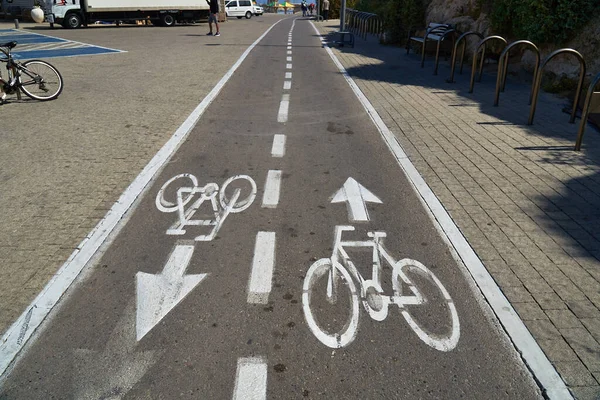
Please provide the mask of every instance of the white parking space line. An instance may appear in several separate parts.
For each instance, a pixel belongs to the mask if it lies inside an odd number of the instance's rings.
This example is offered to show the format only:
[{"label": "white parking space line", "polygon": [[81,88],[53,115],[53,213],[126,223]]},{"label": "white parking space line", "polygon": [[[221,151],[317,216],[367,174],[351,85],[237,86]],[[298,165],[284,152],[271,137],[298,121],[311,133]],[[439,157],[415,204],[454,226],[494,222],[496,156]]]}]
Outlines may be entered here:
[{"label": "white parking space line", "polygon": [[233,400],[262,400],[266,399],[267,383],[267,364],[265,360],[261,358],[254,357],[250,358],[240,358],[237,365],[236,380],[233,396]]},{"label": "white parking space line", "polygon": [[116,233],[124,226],[127,221],[126,215],[145,190],[188,136],[203,114],[206,109],[220,92],[226,83],[259,42],[283,19],[272,25],[242,53],[238,59],[175,132],[172,136],[155,155],[122,194],[103,218],[81,242],[40,293],[0,339],[0,376],[2,376],[17,355],[28,342],[32,335],[59,301],[67,289],[71,287],[86,265],[111,234]]},{"label": "white parking space line", "polygon": [[253,261],[248,288],[247,302],[253,304],[267,304],[272,286],[272,280],[275,261],[275,252],[276,236],[275,232],[258,232],[256,237]]},{"label": "white parking space line", "polygon": [[283,89],[286,90],[290,90],[291,88],[291,81],[286,81],[288,80],[284,81]]},{"label": "white parking space line", "polygon": [[[288,94],[283,94],[282,99],[280,103],[280,107],[278,113],[278,122],[282,122],[283,123],[287,122],[288,118],[289,105],[290,99],[290,95]],[[291,64],[290,67],[291,69]]]},{"label": "white parking space line", "polygon": [[292,64],[286,64],[286,69],[292,69]]},{"label": "white parking space line", "polygon": [[282,134],[275,134],[274,136],[272,148],[271,152],[272,156],[272,157],[276,157],[280,158],[284,156],[285,155],[285,151],[286,135]]},{"label": "white parking space line", "polygon": [[285,75],[285,79],[292,79],[292,72],[286,72]]},{"label": "white parking space line", "polygon": [[[572,398],[564,382],[503,293],[448,213],[409,158],[395,136],[386,125],[376,110],[335,55],[329,46],[325,45],[325,49],[359,100],[377,128],[382,138],[396,159],[399,165],[409,180],[440,235],[446,242],[459,266],[464,265],[480,290],[529,369],[533,372],[536,380],[541,383],[550,399],[568,399]],[[321,36],[315,25],[311,22],[316,35]]]},{"label": "white parking space line", "polygon": [[281,175],[282,175],[280,170],[272,170],[268,171],[262,203],[262,208],[276,208],[278,204],[280,195],[281,181]]}]

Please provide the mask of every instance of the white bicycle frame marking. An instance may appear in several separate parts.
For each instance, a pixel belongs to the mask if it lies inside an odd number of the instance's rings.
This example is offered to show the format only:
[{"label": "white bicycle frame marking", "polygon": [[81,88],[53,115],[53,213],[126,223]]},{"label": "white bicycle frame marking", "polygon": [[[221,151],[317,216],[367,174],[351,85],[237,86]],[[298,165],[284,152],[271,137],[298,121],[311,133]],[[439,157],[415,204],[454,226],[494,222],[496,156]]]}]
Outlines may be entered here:
[{"label": "white bicycle frame marking", "polygon": [[[169,235],[185,235],[187,226],[213,226],[212,230],[208,234],[196,236],[195,241],[209,241],[213,240],[227,217],[231,213],[237,213],[243,211],[249,207],[256,197],[257,189],[255,181],[247,175],[238,175],[231,177],[224,182],[221,188],[215,183],[209,183],[204,186],[198,186],[198,179],[193,175],[185,173],[174,176],[163,185],[156,196],[155,204],[159,210],[166,213],[177,212],[178,219],[165,233]],[[227,199],[225,193],[227,186],[236,180],[247,180],[251,187],[251,193],[244,200],[239,200],[241,192],[239,188],[234,191],[231,199]],[[192,186],[182,186],[177,189],[175,203],[165,199],[164,194],[168,186],[173,182],[182,178],[191,179]],[[210,202],[215,219],[192,219],[200,207],[207,201]],[[187,205],[197,194],[201,194],[191,205]]]},{"label": "white bicycle frame marking", "polygon": [[[459,340],[460,330],[458,315],[454,304],[449,294],[437,277],[419,261],[406,258],[396,262],[383,246],[382,239],[386,237],[386,232],[369,232],[368,236],[373,239],[364,241],[342,241],[343,231],[355,231],[354,226],[335,226],[335,234],[334,249],[331,257],[321,259],[312,264],[305,277],[302,298],[305,318],[311,330],[322,343],[331,348],[340,348],[349,345],[356,337],[358,331],[359,313],[359,295],[364,308],[373,320],[382,321],[386,319],[390,304],[396,304],[405,320],[422,341],[431,347],[446,352],[455,348]],[[411,305],[415,306],[426,304],[427,300],[406,274],[405,269],[417,273],[437,286],[442,294],[451,315],[452,326],[450,335],[443,336],[426,332],[411,315],[405,306]],[[310,306],[310,299],[314,284],[313,278],[318,278],[328,273],[326,298],[330,304],[336,303],[340,277],[346,281],[350,295],[352,306],[351,316],[341,332],[329,333],[321,329],[313,315]],[[373,257],[372,277],[365,280],[344,248],[371,248]],[[393,267],[392,277],[394,296],[385,296],[381,286],[382,258]],[[411,295],[402,295],[403,283],[408,285]],[[379,299],[378,308],[374,308],[368,301]],[[360,289],[358,294],[354,282],[358,282]]]}]

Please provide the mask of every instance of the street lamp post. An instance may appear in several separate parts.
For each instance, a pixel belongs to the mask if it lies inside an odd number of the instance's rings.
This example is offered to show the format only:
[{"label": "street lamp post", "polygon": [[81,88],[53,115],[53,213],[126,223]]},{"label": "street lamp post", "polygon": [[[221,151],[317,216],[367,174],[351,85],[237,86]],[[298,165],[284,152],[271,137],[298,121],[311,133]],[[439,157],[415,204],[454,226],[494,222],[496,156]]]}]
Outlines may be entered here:
[{"label": "street lamp post", "polygon": [[344,32],[345,30],[345,16],[346,4],[346,0],[341,0],[340,17],[340,32]]}]

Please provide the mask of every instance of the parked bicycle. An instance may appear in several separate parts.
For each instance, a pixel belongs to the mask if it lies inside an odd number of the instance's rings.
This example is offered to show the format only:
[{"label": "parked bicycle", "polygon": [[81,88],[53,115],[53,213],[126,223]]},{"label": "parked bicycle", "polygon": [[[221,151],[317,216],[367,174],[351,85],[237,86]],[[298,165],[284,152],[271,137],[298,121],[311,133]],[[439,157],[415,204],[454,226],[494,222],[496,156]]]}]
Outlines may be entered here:
[{"label": "parked bicycle", "polygon": [[[460,335],[460,326],[457,310],[448,292],[438,278],[424,265],[416,260],[406,258],[401,260],[394,259],[383,245],[383,239],[387,236],[385,232],[367,232],[370,240],[356,241],[342,240],[342,233],[356,230],[353,226],[336,226],[334,247],[332,256],[315,261],[305,275],[302,299],[305,318],[309,327],[318,340],[330,348],[339,348],[347,346],[355,339],[358,331],[360,303],[371,318],[377,321],[384,321],[388,315],[389,305],[394,304],[398,306],[401,314],[411,328],[425,344],[437,350],[446,352],[454,349],[458,343]],[[365,280],[346,249],[372,251],[372,276]],[[441,331],[433,332],[417,320],[424,316],[417,309],[433,302],[438,302],[441,307],[433,318],[441,325]],[[383,260],[392,268],[392,281],[394,294],[390,296],[385,294],[382,286]],[[340,315],[321,310],[327,303],[334,305],[339,303],[346,310]],[[432,291],[427,296],[421,285],[428,281]],[[323,302],[314,301],[313,297],[320,297]],[[331,329],[330,322],[336,326]],[[414,280],[409,274],[419,279]],[[316,315],[320,311],[321,317]]]},{"label": "parked bicycle", "polygon": [[4,102],[6,95],[15,94],[19,95],[19,91],[21,91],[31,98],[36,100],[45,101],[52,100],[58,97],[62,91],[63,87],[63,80],[61,75],[55,67],[45,61],[39,60],[30,60],[22,63],[14,59],[12,55],[12,49],[17,46],[17,42],[14,41],[0,44],[0,62],[5,63],[8,73],[7,80],[3,79],[0,67],[0,105]]}]

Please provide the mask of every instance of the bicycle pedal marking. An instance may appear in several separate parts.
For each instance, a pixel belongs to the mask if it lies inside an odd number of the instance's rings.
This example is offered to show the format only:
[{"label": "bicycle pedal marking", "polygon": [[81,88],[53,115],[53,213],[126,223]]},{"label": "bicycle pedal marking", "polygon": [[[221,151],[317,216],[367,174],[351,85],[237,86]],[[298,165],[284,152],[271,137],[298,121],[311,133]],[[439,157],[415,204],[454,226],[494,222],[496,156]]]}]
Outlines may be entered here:
[{"label": "bicycle pedal marking", "polygon": [[[195,241],[210,241],[215,238],[223,223],[230,213],[238,213],[247,209],[253,202],[257,193],[257,187],[255,181],[247,175],[236,175],[227,179],[220,188],[217,183],[210,183],[199,187],[198,180],[193,174],[183,173],[175,176],[166,181],[159,190],[155,199],[155,204],[158,210],[165,213],[177,213],[177,219],[166,231],[166,235],[185,235],[187,231],[186,227],[203,226],[213,227],[208,234],[199,235],[194,238]],[[243,181],[250,186],[250,192],[245,198],[241,198],[242,189],[236,188],[228,199],[226,192],[228,186],[236,181]],[[193,219],[202,205],[207,201],[212,209],[212,219]],[[174,201],[164,198],[168,188],[175,191]],[[187,181],[187,185],[183,184],[178,186],[170,187],[174,182],[180,180]]]},{"label": "bicycle pedal marking", "polygon": [[[371,318],[377,321],[383,321],[387,318],[390,304],[397,305],[401,314],[409,326],[425,344],[437,350],[446,352],[452,350],[457,346],[460,336],[460,324],[456,307],[449,293],[434,273],[417,260],[406,258],[396,261],[383,246],[383,240],[386,236],[385,232],[370,232],[366,235],[372,239],[363,241],[342,241],[343,232],[356,230],[353,226],[335,226],[334,253],[328,258],[321,258],[312,264],[306,274],[303,285],[302,301],[305,318],[310,329],[320,342],[331,348],[339,348],[347,346],[354,341],[358,332],[360,309],[360,303]],[[440,333],[430,332],[420,324],[411,312],[412,308],[428,304],[428,299],[407,273],[415,274],[433,284],[441,295],[443,303],[447,309],[451,326],[448,332]],[[311,297],[315,290],[315,285],[319,279],[327,279],[325,299],[334,306],[340,296],[338,292],[346,291],[351,309],[342,328],[335,332],[330,332],[321,326],[311,305]],[[373,253],[372,277],[365,280],[344,248],[354,248],[371,248]],[[381,276],[383,271],[382,260],[392,266],[392,276],[393,296],[385,295],[381,283]]]}]

